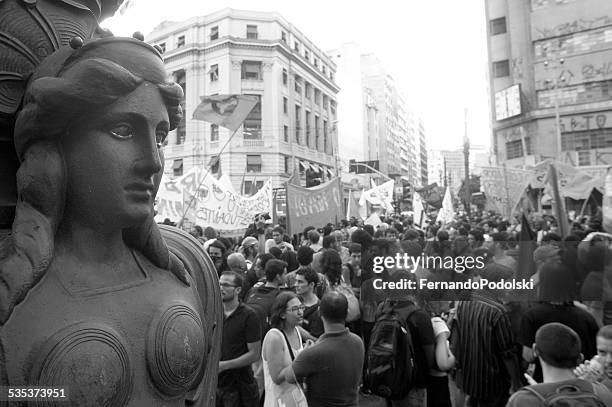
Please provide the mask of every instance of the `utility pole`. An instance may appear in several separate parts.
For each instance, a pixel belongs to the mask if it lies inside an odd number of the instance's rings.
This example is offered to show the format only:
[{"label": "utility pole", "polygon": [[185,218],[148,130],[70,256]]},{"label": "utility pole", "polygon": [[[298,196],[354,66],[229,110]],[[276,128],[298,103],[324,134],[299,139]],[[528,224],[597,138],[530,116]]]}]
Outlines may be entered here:
[{"label": "utility pole", "polygon": [[469,178],[469,153],[470,143],[468,135],[467,126],[467,107],[464,111],[464,115],[465,129],[463,151],[464,149],[464,161],[465,179],[464,190],[465,200],[464,198],[465,206],[465,210],[468,217],[469,218],[471,214],[471,192]]}]

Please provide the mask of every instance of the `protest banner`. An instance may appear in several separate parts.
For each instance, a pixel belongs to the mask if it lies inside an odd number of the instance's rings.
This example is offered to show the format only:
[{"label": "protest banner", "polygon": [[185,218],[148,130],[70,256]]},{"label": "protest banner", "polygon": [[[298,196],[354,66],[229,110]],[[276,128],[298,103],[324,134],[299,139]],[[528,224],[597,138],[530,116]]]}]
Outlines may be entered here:
[{"label": "protest banner", "polygon": [[320,227],[325,225],[330,222],[335,223],[342,219],[344,211],[341,195],[341,187],[340,178],[335,178],[325,183],[311,188],[305,188],[291,184],[287,184],[287,211],[288,227],[290,234],[294,234],[301,233],[305,227],[310,226]]},{"label": "protest banner", "polygon": [[533,176],[533,171],[525,170],[517,168],[493,167],[482,167],[481,184],[486,196],[487,204],[487,208],[499,212],[505,217],[509,217],[522,196],[523,192],[528,185]]},{"label": "protest banner", "polygon": [[562,197],[568,197],[576,200],[587,199],[595,187],[602,193],[606,167],[604,166],[574,167],[564,163],[547,159],[537,164],[533,169],[533,174],[530,182],[531,188],[544,188],[551,164],[555,165],[558,180],[559,192]]},{"label": "protest banner", "polygon": [[[216,229],[228,231],[243,229],[247,228],[252,221],[254,214],[266,212],[270,213],[272,209],[272,190],[271,181],[266,182],[262,188],[254,195],[250,197],[244,197],[227,188],[213,177],[209,176],[202,180],[204,174],[194,168],[183,176],[172,180],[163,177],[157,196],[157,212],[156,220],[162,220],[168,218],[173,221],[178,221],[184,216],[195,224],[203,227],[210,226]],[[193,203],[185,215],[184,212],[193,199]]]}]

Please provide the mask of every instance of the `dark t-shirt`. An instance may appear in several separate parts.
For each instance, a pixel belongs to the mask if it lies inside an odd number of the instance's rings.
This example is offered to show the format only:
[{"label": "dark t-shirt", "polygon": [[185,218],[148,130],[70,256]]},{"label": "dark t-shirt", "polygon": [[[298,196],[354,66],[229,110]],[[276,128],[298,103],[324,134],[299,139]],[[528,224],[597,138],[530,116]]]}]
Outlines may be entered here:
[{"label": "dark t-shirt", "polygon": [[[260,323],[255,311],[241,303],[240,303],[237,309],[228,317],[224,317],[221,350],[221,361],[230,360],[234,359],[248,352],[247,344],[257,342],[261,340],[261,332]],[[241,368],[228,370],[219,374],[219,387],[223,387],[228,386],[237,381],[250,382],[253,380],[253,373],[250,366],[246,366]]]},{"label": "dark t-shirt", "polygon": [[[528,310],[523,317],[521,323],[521,329],[519,335],[519,341],[521,345],[531,348],[535,340],[536,331],[542,326],[548,323],[553,322],[561,323],[571,328],[577,333],[581,340],[582,348],[582,352],[586,360],[591,359],[596,353],[596,335],[599,329],[597,323],[591,314],[584,310],[572,305],[554,305],[547,303],[541,303]],[[534,378],[537,382],[542,380],[542,374],[541,367],[538,360],[536,360],[536,370],[534,373]]]},{"label": "dark t-shirt", "polygon": [[351,407],[357,405],[358,388],[361,378],[364,359],[364,346],[361,339],[347,329],[340,332],[323,334],[315,344],[301,352],[292,364],[296,377],[306,379],[307,391],[306,395],[309,407]]},{"label": "dark t-shirt", "polygon": [[302,327],[315,337],[319,337],[323,334],[324,330],[319,310],[319,301],[313,305],[308,307],[304,310],[303,317]]}]

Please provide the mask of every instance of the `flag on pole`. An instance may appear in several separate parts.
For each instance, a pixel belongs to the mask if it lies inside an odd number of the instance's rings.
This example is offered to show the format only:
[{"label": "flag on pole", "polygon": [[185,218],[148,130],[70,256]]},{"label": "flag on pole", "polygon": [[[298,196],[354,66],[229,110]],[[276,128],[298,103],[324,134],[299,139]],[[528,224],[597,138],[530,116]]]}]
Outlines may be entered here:
[{"label": "flag on pole", "polygon": [[364,206],[366,201],[374,205],[379,205],[385,208],[388,212],[393,212],[394,209],[392,203],[393,199],[394,185],[394,181],[390,180],[378,186],[374,187],[369,190],[362,192],[362,194],[359,203],[360,206]]},{"label": "flag on pole", "polygon": [[442,207],[439,212],[437,217],[436,222],[442,222],[442,224],[446,224],[454,219],[454,212],[451,195],[449,186],[447,188],[442,203]]},{"label": "flag on pole", "polygon": [[251,111],[255,107],[259,100],[257,97],[244,95],[215,95],[213,96],[201,97],[201,102],[196,108],[193,114],[193,119],[210,122],[229,129],[234,132],[240,127]]},{"label": "flag on pole", "polygon": [[422,200],[419,194],[415,192],[413,196],[413,223],[420,228],[421,227],[424,216],[424,208]]},{"label": "flag on pole", "polygon": [[549,167],[548,178],[547,182],[551,186],[554,203],[553,207],[557,220],[559,234],[563,237],[567,236],[570,232],[569,224],[564,200],[561,196],[559,191],[558,174],[555,166],[552,162]]}]

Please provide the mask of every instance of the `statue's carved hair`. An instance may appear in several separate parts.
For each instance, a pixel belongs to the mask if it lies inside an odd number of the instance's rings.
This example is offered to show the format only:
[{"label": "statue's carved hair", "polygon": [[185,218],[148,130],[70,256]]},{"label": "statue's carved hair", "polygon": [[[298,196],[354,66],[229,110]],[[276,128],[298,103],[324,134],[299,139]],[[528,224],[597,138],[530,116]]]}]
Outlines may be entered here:
[{"label": "statue's carved hair", "polygon": [[[16,305],[24,299],[27,293],[43,276],[53,257],[55,234],[63,213],[65,196],[66,170],[60,144],[61,138],[76,121],[83,120],[132,92],[146,81],[156,85],[166,105],[172,130],[177,127],[182,115],[180,104],[183,96],[182,89],[176,84],[159,81],[160,73],[156,71],[150,78],[145,69],[138,69],[143,75],[139,76],[115,61],[96,56],[94,52],[80,52],[81,59],[70,58],[55,75],[33,77],[24,97],[23,107],[17,118],[15,128],[15,144],[21,163],[17,176],[18,199],[10,244],[0,244],[0,326],[7,321]],[[170,253],[154,221],[151,207],[151,215],[140,225],[123,231],[124,239],[128,245],[140,251],[156,265],[171,271],[184,283],[189,284],[187,275],[180,260]],[[158,174],[156,180],[157,186],[162,174]]]}]

